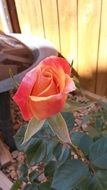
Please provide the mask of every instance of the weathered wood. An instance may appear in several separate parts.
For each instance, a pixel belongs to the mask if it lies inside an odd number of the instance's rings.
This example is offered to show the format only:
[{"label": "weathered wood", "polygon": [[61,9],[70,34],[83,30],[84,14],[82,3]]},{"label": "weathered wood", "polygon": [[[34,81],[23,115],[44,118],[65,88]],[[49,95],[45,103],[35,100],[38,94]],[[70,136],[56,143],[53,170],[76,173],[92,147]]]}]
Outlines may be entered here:
[{"label": "weathered wood", "polygon": [[78,71],[81,78],[80,77],[80,81],[81,83],[83,88],[87,89],[90,91],[95,92],[96,78],[97,57],[98,53],[99,31],[100,25],[101,2],[101,0],[79,0],[78,3]]},{"label": "weathered wood", "polygon": [[88,98],[94,101],[100,101],[104,103],[107,103],[107,98],[101,96],[96,94],[83,89],[82,90],[82,94]]},{"label": "weathered wood", "polygon": [[13,137],[13,133],[12,122],[10,108],[10,97],[9,92],[2,92],[4,93],[0,93],[0,128],[2,131],[4,135],[5,141],[9,146],[13,151],[16,148],[15,145]]},{"label": "weathered wood", "polygon": [[42,12],[43,16],[44,26],[45,35],[46,39],[50,40],[52,43],[53,41],[53,43],[57,49],[58,50],[60,51],[59,33],[58,17],[57,6],[57,1],[55,0],[41,0]]},{"label": "weathered wood", "polygon": [[10,19],[9,12],[7,7],[7,3],[5,2],[8,0],[0,0],[0,30],[4,31],[8,33],[14,31],[12,29],[12,25]]},{"label": "weathered wood", "polygon": [[22,33],[29,34],[29,33],[36,34],[36,35],[44,37],[44,30],[42,14],[40,0],[29,0],[31,1],[22,0],[24,1],[20,0],[15,0],[15,4],[18,11],[17,14],[18,12],[18,17],[21,30]]},{"label": "weathered wood", "polygon": [[6,0],[7,5],[9,12],[9,14],[12,26],[13,32],[18,33],[22,32],[20,30],[20,28],[19,23],[17,15],[16,8],[14,0]]},{"label": "weathered wood", "polygon": [[0,19],[0,29],[3,29],[3,22],[1,16]]},{"label": "weathered wood", "polygon": [[106,95],[107,98],[107,26],[106,22],[107,18],[107,0],[103,0],[102,3],[103,1],[102,7],[101,28],[100,42],[99,51],[98,67],[97,70],[97,78],[96,93],[101,95],[103,95],[101,96]]},{"label": "weathered wood", "polygon": [[11,163],[12,159],[11,155],[5,144],[0,140],[0,164],[3,168],[4,167]]},{"label": "weathered wood", "polygon": [[0,171],[0,188],[2,188],[2,190],[10,190],[12,186],[13,183],[12,183],[2,171]]},{"label": "weathered wood", "polygon": [[[107,56],[106,49],[107,27],[106,21],[107,19],[107,12],[106,10],[107,4],[106,0],[62,0],[33,0],[29,1],[23,0],[15,0],[15,3],[18,15],[19,22],[21,29],[21,33],[28,33],[35,34],[39,36],[45,37],[54,43],[57,48],[61,47],[61,52],[63,56],[70,60],[74,57],[74,66],[77,71],[81,77],[82,86],[89,90],[97,93],[103,95],[107,95],[107,86],[105,81],[107,80]],[[101,26],[101,33],[100,30],[100,24]],[[101,6],[103,2],[103,7]],[[100,13],[102,9],[102,14]],[[98,45],[100,41],[100,46]]]},{"label": "weathered wood", "polygon": [[74,61],[73,67],[77,70],[77,0],[73,1],[75,0],[58,0],[58,8],[59,22],[60,36],[61,50],[61,54],[65,57],[71,62],[73,58]]}]

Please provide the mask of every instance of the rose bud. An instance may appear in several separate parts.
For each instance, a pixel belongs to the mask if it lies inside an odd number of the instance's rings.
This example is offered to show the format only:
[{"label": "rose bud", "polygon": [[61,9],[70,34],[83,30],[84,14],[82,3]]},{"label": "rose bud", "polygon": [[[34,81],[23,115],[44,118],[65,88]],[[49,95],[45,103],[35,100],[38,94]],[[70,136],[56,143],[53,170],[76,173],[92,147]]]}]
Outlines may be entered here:
[{"label": "rose bud", "polygon": [[27,73],[24,77],[16,93],[13,98],[13,99],[19,107],[23,116],[24,120],[29,120],[33,117],[34,117],[39,120],[42,120],[52,116],[53,115],[61,111],[64,106],[68,93],[73,91],[76,89],[72,78],[70,78],[71,70],[69,63],[63,58],[54,56],[50,56],[41,61],[38,66],[37,66]]}]

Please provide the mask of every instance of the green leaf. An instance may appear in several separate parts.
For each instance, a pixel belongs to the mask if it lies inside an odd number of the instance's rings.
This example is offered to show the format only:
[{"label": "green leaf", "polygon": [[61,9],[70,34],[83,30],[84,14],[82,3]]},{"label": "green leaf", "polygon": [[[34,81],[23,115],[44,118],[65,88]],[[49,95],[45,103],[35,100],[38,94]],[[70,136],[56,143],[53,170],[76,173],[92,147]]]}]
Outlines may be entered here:
[{"label": "green leaf", "polygon": [[58,143],[55,147],[53,151],[53,155],[54,155],[57,161],[58,161],[62,151],[62,144],[60,143]]},{"label": "green leaf", "polygon": [[89,175],[85,177],[83,181],[78,184],[78,190],[90,190],[89,186],[91,178],[93,177],[89,174]]},{"label": "green leaf", "polygon": [[39,186],[35,183],[31,183],[33,184],[27,184],[24,188],[23,190],[39,190],[38,187]]},{"label": "green leaf", "polygon": [[61,154],[58,160],[58,166],[63,165],[61,164],[65,164],[63,163],[67,161],[66,160],[70,157],[70,153],[71,153],[70,149],[66,147],[63,145],[62,149]]},{"label": "green leaf", "polygon": [[91,145],[90,149],[89,158],[94,166],[95,166],[102,169],[107,169],[107,137],[103,137],[101,138],[95,142],[95,143]]},{"label": "green leaf", "polygon": [[45,121],[45,120],[40,121],[35,119],[36,118],[32,118],[29,123],[26,130],[24,137],[23,144],[26,142],[35,134],[41,129]]},{"label": "green leaf", "polygon": [[66,122],[67,126],[69,130],[70,132],[71,130],[74,126],[75,119],[74,118],[73,114],[69,112],[63,112],[61,113]]},{"label": "green leaf", "polygon": [[103,127],[103,119],[102,121],[101,117],[97,117],[95,123],[94,127],[99,131],[102,131]]},{"label": "green leaf", "polygon": [[85,177],[88,176],[88,169],[86,165],[82,162],[79,160],[67,160],[66,163],[65,163],[56,169],[53,179],[52,183],[52,187],[56,189],[57,190],[61,189],[62,190],[70,190],[75,187],[79,182],[80,184],[80,181],[84,180]]},{"label": "green leaf", "polygon": [[40,140],[35,144],[31,144],[33,145],[29,146],[26,152],[26,156],[27,162],[31,165],[37,164],[38,163],[42,161],[43,161],[44,158],[46,153],[46,144],[42,142],[44,141]]},{"label": "green leaf", "polygon": [[55,136],[51,129],[50,129],[49,125],[47,121],[45,121],[45,123],[43,125],[42,129],[36,133],[33,137],[39,137],[41,139],[47,139]]},{"label": "green leaf", "polygon": [[70,149],[63,145],[62,145],[59,143],[54,149],[53,153],[57,161],[58,166],[61,166],[59,165],[64,164],[65,161],[69,158],[71,150],[70,152]]},{"label": "green leaf", "polygon": [[21,187],[22,183],[22,181],[18,179],[13,185],[12,184],[11,190],[17,190]]},{"label": "green leaf", "polygon": [[89,185],[89,189],[87,190],[107,190],[107,170],[100,170],[98,171],[97,171],[93,177],[91,177]]},{"label": "green leaf", "polygon": [[9,74],[12,82],[15,89],[18,89],[19,85],[19,84],[15,78],[11,67],[9,69]]},{"label": "green leaf", "polygon": [[51,183],[47,181],[48,182],[41,183],[39,186],[39,190],[53,190],[53,188],[51,188]]},{"label": "green leaf", "polygon": [[91,137],[94,139],[96,139],[100,137],[101,136],[101,132],[100,132],[93,127],[89,126],[90,127],[86,127],[88,128],[86,129],[88,133],[90,136]]},{"label": "green leaf", "polygon": [[29,173],[29,179],[31,183],[35,181],[36,180],[37,180],[38,175],[38,171],[34,171],[36,170],[32,171],[33,172]]},{"label": "green leaf", "polygon": [[74,145],[75,144],[78,148],[79,146],[80,151],[81,149],[85,155],[88,155],[89,153],[89,148],[93,143],[93,141],[91,137],[90,137],[86,134],[82,132],[76,132],[72,133],[72,134],[71,138]]},{"label": "green leaf", "polygon": [[105,111],[107,111],[107,102],[101,102],[102,106]]},{"label": "green leaf", "polygon": [[26,123],[25,125],[21,126],[15,136],[14,135],[15,143],[16,145],[18,150],[23,151],[24,147],[22,144],[24,137],[25,132],[27,127]]},{"label": "green leaf", "polygon": [[26,182],[27,181],[28,169],[27,165],[25,163],[21,165],[19,169],[20,173],[20,179]]},{"label": "green leaf", "polygon": [[50,118],[48,118],[48,122],[50,126],[50,127],[54,133],[60,140],[61,141],[64,143],[68,143],[71,144],[71,142],[68,130],[66,123],[64,119],[60,113],[59,113],[54,116]]},{"label": "green leaf", "polygon": [[45,168],[44,172],[46,177],[53,177],[54,172],[56,167],[56,161],[50,161],[45,167]]},{"label": "green leaf", "polygon": [[70,104],[66,102],[62,110],[62,112],[71,112],[71,104]]},{"label": "green leaf", "polygon": [[58,143],[58,142],[51,139],[46,141],[47,151],[45,159],[45,162],[49,162],[53,157],[53,151],[56,146]]}]

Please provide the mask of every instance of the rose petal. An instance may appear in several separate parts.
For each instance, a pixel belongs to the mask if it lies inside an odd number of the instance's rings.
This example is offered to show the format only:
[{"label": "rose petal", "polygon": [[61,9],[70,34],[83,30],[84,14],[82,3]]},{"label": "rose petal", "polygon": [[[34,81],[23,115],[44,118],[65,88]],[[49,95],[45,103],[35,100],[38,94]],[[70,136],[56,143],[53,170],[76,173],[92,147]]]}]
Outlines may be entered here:
[{"label": "rose petal", "polygon": [[39,96],[45,96],[43,97],[50,95],[48,94],[53,95],[59,93],[57,88],[53,80],[51,80],[50,83],[46,89],[39,94]]},{"label": "rose petal", "polygon": [[67,95],[65,94],[58,94],[56,95],[55,95],[47,97],[40,97],[30,96],[29,105],[30,110],[32,113],[33,117],[35,117],[37,119],[42,120],[47,118],[55,114],[56,113],[60,112],[64,105]]},{"label": "rose petal", "polygon": [[64,92],[71,92],[75,90],[76,90],[76,88],[75,84],[73,80],[70,76],[66,74],[66,79]]},{"label": "rose petal", "polygon": [[[48,65],[44,65],[43,63],[40,63],[39,68],[40,66],[41,70],[39,74],[39,76],[35,84],[34,85],[33,89],[31,94],[34,95],[39,96],[43,95],[41,96],[46,96],[54,94],[63,92],[65,85],[65,74],[61,66],[60,65],[59,63],[56,68],[56,64],[50,65],[52,64]],[[53,90],[51,86],[51,85],[53,85]],[[50,89],[49,87],[50,85]]]},{"label": "rose petal", "polygon": [[70,65],[67,60],[61,57],[53,56],[51,56],[46,58],[40,62],[41,64],[48,65],[53,67],[57,66],[55,67],[57,68],[59,64],[63,69],[66,74],[70,75],[71,74],[71,70]]},{"label": "rose petal", "polygon": [[63,69],[60,64],[57,64],[57,65],[53,63],[54,64],[46,65],[42,64],[43,75],[44,73],[45,75],[46,71],[47,71],[51,73],[52,75],[53,80],[55,84],[57,87],[58,89],[59,87],[59,93],[63,92],[65,85],[65,74]]},{"label": "rose petal", "polygon": [[[32,95],[38,95],[42,92],[45,90],[43,89],[45,89],[49,86],[51,78],[47,77],[46,79],[46,77],[42,75],[42,72],[40,68],[40,70],[37,78],[37,79],[33,87],[32,91]],[[40,65],[38,66],[41,68]]]},{"label": "rose petal", "polygon": [[[32,115],[30,111],[29,112],[28,104],[27,106],[28,100],[30,95],[35,82],[37,78],[37,73],[39,72],[35,72],[35,69],[32,70],[26,74],[21,83],[16,93],[13,97],[13,99],[19,107],[24,119],[24,120],[28,120],[31,119]],[[38,70],[37,68],[36,71]]]},{"label": "rose petal", "polygon": [[62,98],[62,96],[67,94],[67,92],[63,93],[61,93],[54,95],[43,97],[36,96],[32,96],[28,97],[33,101],[36,102],[40,102],[43,101],[41,102],[48,101],[54,99],[58,100]]},{"label": "rose petal", "polygon": [[[55,94],[57,93],[57,89],[56,85],[53,80],[53,76],[52,73],[49,73],[49,74],[45,76],[42,72],[43,71],[41,71],[37,80],[35,83],[31,93],[32,95],[41,96],[46,96],[50,94],[51,95]],[[41,68],[41,65],[40,66]]]},{"label": "rose petal", "polygon": [[40,97],[34,96],[30,96],[29,106],[33,116],[38,119],[40,120],[45,119],[48,117],[49,117],[55,114],[56,113],[60,112],[61,110],[64,106],[65,101],[67,97],[67,94],[72,91],[76,89],[75,85],[72,79],[73,78],[70,78],[66,73],[66,79],[65,88],[63,93],[61,93],[49,96],[42,97],[38,96]]},{"label": "rose petal", "polygon": [[[64,59],[59,57],[51,56],[42,61],[41,62],[38,66],[26,74],[21,83],[14,97],[13,98],[19,107],[22,113],[24,119],[27,120],[31,119],[32,115],[39,119],[44,119],[60,111],[64,105],[66,97],[68,92],[73,90],[75,85],[68,75],[67,77],[66,74],[70,75],[70,71],[71,71],[69,63]],[[45,76],[46,78],[43,77]],[[41,96],[43,97],[38,97]]]}]

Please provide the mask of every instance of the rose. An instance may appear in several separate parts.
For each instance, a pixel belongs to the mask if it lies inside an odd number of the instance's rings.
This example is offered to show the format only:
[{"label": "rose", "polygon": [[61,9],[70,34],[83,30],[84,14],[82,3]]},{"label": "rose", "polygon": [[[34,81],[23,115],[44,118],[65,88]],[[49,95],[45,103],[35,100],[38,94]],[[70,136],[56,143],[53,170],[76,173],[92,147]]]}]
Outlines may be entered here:
[{"label": "rose", "polygon": [[70,75],[71,71],[69,63],[64,59],[60,57],[53,56],[49,57],[48,57],[41,61],[39,65],[27,73],[24,77],[15,95],[14,95],[13,99],[19,107],[21,111],[22,115],[25,120],[29,120],[33,117],[34,117],[39,120],[45,119],[59,112],[60,112],[63,107],[67,97],[68,93],[74,90],[75,90],[75,85],[72,79],[69,75]]}]

